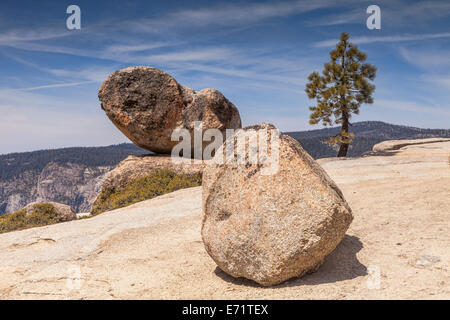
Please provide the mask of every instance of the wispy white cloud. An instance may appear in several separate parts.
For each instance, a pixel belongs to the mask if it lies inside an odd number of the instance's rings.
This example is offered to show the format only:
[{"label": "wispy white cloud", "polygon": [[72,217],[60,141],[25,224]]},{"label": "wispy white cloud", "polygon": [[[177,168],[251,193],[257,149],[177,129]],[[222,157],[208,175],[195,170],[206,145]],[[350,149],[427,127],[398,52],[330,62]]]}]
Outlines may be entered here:
[{"label": "wispy white cloud", "polygon": [[[370,36],[352,37],[351,42],[355,44],[361,44],[381,42],[393,42],[416,41],[425,40],[446,38],[450,38],[450,32],[442,32],[444,33],[423,34],[419,34],[409,35],[411,34],[392,36],[378,36],[368,37]],[[313,47],[328,47],[335,46],[338,40],[336,39],[329,39],[331,40],[326,40],[313,43]]]},{"label": "wispy white cloud", "polygon": [[205,8],[191,9],[180,10],[158,19],[145,19],[123,23],[139,31],[150,32],[157,32],[162,29],[167,30],[167,28],[210,26],[214,25],[223,26],[235,26],[243,24],[251,24],[269,19],[294,15],[304,13],[323,8],[338,7],[356,1],[346,0],[338,2],[329,0],[317,0],[313,1],[303,0],[296,0],[298,1],[271,2],[243,4],[231,4]]},{"label": "wispy white cloud", "polygon": [[421,78],[425,81],[439,86],[448,90],[450,89],[450,76],[447,74],[438,74],[440,75],[432,74],[426,74],[428,75],[423,75]]},{"label": "wispy white cloud", "polygon": [[83,57],[92,57],[92,58],[96,57],[101,59],[103,57],[98,57],[98,49],[87,49],[79,48],[71,46],[65,46],[58,44],[50,44],[44,43],[46,44],[36,42],[26,41],[22,41],[18,42],[14,42],[3,44],[12,48],[24,50],[28,51],[43,52],[58,54],[64,54]]},{"label": "wispy white cloud", "polygon": [[[439,1],[432,1],[428,0],[415,2],[415,3],[397,0],[393,0],[384,3],[380,3],[382,24],[390,26],[399,25],[416,25],[420,22],[433,20],[445,17],[450,16],[450,2],[438,0]],[[308,21],[308,25],[313,26],[323,26],[340,25],[360,23],[362,25],[364,25],[368,15],[366,14],[365,7],[361,6],[360,8],[350,11],[333,13],[317,19]]]},{"label": "wispy white cloud", "polygon": [[[269,82],[284,84],[280,89],[297,91],[304,85],[307,72],[318,63],[317,59],[296,57],[259,56],[255,53],[224,47],[203,47],[198,49],[171,51],[160,54],[117,54],[112,57],[119,63],[123,63],[139,65],[164,65],[167,71],[174,72],[199,71],[215,75],[219,77],[226,76],[252,80],[253,86],[267,86]],[[107,67],[90,67],[79,70],[59,69],[44,67],[13,56],[14,60],[58,77],[62,81],[80,80],[101,82],[111,73],[117,69],[119,65],[114,65]],[[106,54],[100,52],[93,55],[98,57]],[[296,89],[289,87],[294,85]]]},{"label": "wispy white cloud", "polygon": [[0,140],[0,153],[35,150],[84,145],[104,145],[128,141],[113,125],[105,116],[102,110],[97,106],[88,109],[79,107],[83,105],[90,105],[91,101],[80,101],[80,99],[61,98],[28,91],[22,91],[0,90],[0,111],[2,115],[0,119],[0,136],[9,138]]},{"label": "wispy white cloud", "polygon": [[422,20],[427,20],[427,21],[450,15],[450,2],[446,1],[436,0],[425,0],[415,3],[401,2],[395,11],[389,12],[390,16],[389,17],[393,19],[391,20],[400,19],[404,20],[408,19],[411,24],[417,23],[417,21]]},{"label": "wispy white cloud", "polygon": [[300,86],[306,83],[301,75],[295,76],[286,74],[266,73],[260,69],[262,66],[256,68],[250,69],[243,69],[230,66],[226,67],[217,66],[213,66],[205,64],[186,64],[182,67],[187,70],[193,70],[228,76],[250,79],[261,82],[261,81],[278,82],[286,84],[296,85]]},{"label": "wispy white cloud", "polygon": [[[442,50],[432,49],[428,50],[407,48],[401,47],[399,50],[401,56],[410,64],[421,69],[423,73],[418,79],[418,80],[423,82],[424,86],[428,84],[428,90],[435,93],[443,90],[447,92],[450,88],[450,52],[444,49]],[[448,103],[448,99],[446,99],[442,102]]]},{"label": "wispy white cloud", "polygon": [[[185,9],[173,12],[158,18],[116,21],[112,24],[105,25],[101,22],[83,29],[83,32],[75,32],[60,28],[41,27],[30,29],[12,29],[3,31],[0,37],[0,45],[9,46],[29,50],[68,53],[63,47],[48,46],[37,43],[39,41],[71,36],[83,36],[96,37],[100,39],[111,39],[111,33],[126,39],[127,35],[139,33],[162,34],[167,34],[170,29],[176,30],[180,29],[184,30],[197,27],[230,26],[236,26],[249,25],[270,19],[310,12],[318,9],[334,7],[344,7],[347,3],[359,2],[355,0],[343,0],[338,2],[331,0],[298,0],[292,1],[233,4],[210,6],[204,8],[190,9]],[[118,53],[149,50],[165,44],[164,42],[158,42],[150,45],[134,44],[122,44],[112,45],[108,48],[109,52],[114,52]],[[71,53],[82,55],[83,50],[79,51],[75,50]]]},{"label": "wispy white cloud", "polygon": [[[271,121],[284,130],[309,129],[306,106],[313,102],[307,100],[304,90],[305,80],[310,72],[322,67],[324,57],[317,57],[315,47],[335,46],[337,39],[318,42],[308,47],[309,43],[296,44],[286,43],[284,47],[268,42],[233,43],[228,32],[237,34],[247,27],[251,28],[279,18],[296,16],[301,21],[307,18],[306,14],[315,10],[335,8],[342,9],[340,15],[333,15],[314,21],[305,21],[309,26],[332,25],[360,21],[366,7],[356,0],[335,1],[330,0],[306,1],[288,1],[211,5],[207,8],[187,9],[173,12],[156,18],[117,22],[88,27],[81,32],[42,28],[38,30],[10,30],[0,34],[0,46],[16,48],[21,50],[5,48],[5,52],[13,53],[16,60],[41,72],[31,72],[14,83],[15,91],[0,91],[0,111],[15,124],[9,124],[0,119],[0,135],[17,135],[16,145],[28,143],[27,136],[33,136],[33,143],[40,146],[46,144],[50,147],[65,145],[108,143],[124,141],[123,136],[110,123],[99,108],[94,86],[86,86],[88,92],[81,100],[76,97],[66,100],[59,97],[60,92],[54,96],[43,94],[52,91],[43,89],[71,87],[101,82],[113,71],[128,65],[152,65],[160,68],[176,77],[182,83],[199,89],[210,86],[220,89],[240,108],[245,123]],[[401,101],[405,97],[401,94],[392,94],[393,100],[382,99],[374,101],[384,112],[374,114],[402,115],[407,113],[416,118],[432,118],[441,120],[450,114],[444,104]],[[364,37],[352,37],[353,43],[390,43],[450,38],[450,32],[435,33]],[[406,50],[400,53],[405,60],[417,66],[448,66],[448,59],[438,51],[432,52],[423,47],[423,51]],[[448,89],[450,78],[428,73],[417,80],[429,84],[431,96],[435,97],[435,101],[445,101],[446,94],[438,96],[430,84]],[[427,5],[423,1],[419,6],[405,7],[416,15],[422,10],[442,17],[446,15],[447,5],[440,5],[435,1],[429,1],[434,5]],[[33,60],[40,52],[61,54],[61,60],[56,58],[54,63],[48,59]],[[280,105],[294,105],[298,103],[301,111],[281,110]],[[391,14],[382,8],[382,21]],[[64,92],[72,93],[80,91],[67,88]],[[406,1],[393,1],[399,6]],[[89,59],[74,59],[70,55]],[[74,61],[65,66],[62,61]],[[377,88],[379,98],[384,97]],[[4,77],[17,76],[12,73]],[[40,134],[41,127],[47,128]],[[111,134],[116,140],[108,139]],[[89,124],[82,124],[88,118]],[[86,112],[93,117],[86,117]],[[420,101],[426,101],[424,96]]]},{"label": "wispy white cloud", "polygon": [[135,58],[147,63],[161,63],[170,62],[174,63],[188,61],[205,61],[209,62],[229,60],[236,56],[236,51],[232,49],[228,48],[214,47],[205,47],[200,49],[190,50],[180,50],[177,52],[169,52],[162,54],[141,56]]},{"label": "wispy white cloud", "polygon": [[[78,68],[77,70],[63,69],[59,69],[47,67],[41,65],[24,59],[14,55],[4,54],[9,58],[21,64],[52,75],[57,77],[61,80],[65,82],[69,81],[72,83],[66,83],[46,85],[42,86],[30,87],[31,88],[42,89],[40,88],[59,87],[64,87],[75,86],[87,83],[98,82],[102,81],[111,73],[117,69],[117,65],[113,65],[108,67],[98,67],[100,66],[87,67],[82,69]],[[76,81],[74,80],[84,80],[82,81]],[[27,89],[30,90],[35,90],[33,89]]]},{"label": "wispy white cloud", "polygon": [[443,117],[450,117],[450,109],[448,108],[437,107],[432,105],[423,104],[413,101],[407,101],[384,99],[379,99],[381,100],[376,100],[374,104],[374,108],[385,108],[397,110],[406,111],[414,113],[418,113],[423,115]]},{"label": "wispy white cloud", "polygon": [[364,24],[367,17],[365,10],[358,8],[358,9],[347,12],[330,15],[322,18],[316,18],[313,20],[309,20],[306,22],[308,26],[314,27],[323,26],[328,26],[346,24],[352,24],[357,23]]},{"label": "wispy white cloud", "polygon": [[166,47],[167,46],[174,45],[174,43],[162,42],[154,42],[156,43],[141,45],[143,44],[120,44],[112,45],[106,48],[105,51],[106,52],[110,54],[121,54],[125,53],[134,52],[146,51],[158,48]]},{"label": "wispy white cloud", "polygon": [[60,69],[44,68],[44,71],[51,73],[51,74],[66,80],[75,79],[83,79],[87,80],[81,83],[97,82],[101,82],[105,80],[107,76],[117,69],[117,67],[112,66],[110,67],[88,67],[80,70]]},{"label": "wispy white cloud", "polygon": [[437,68],[441,70],[443,68],[450,67],[450,52],[443,50],[439,51],[431,49],[425,51],[422,49],[419,50],[415,49],[407,49],[403,47],[399,49],[401,55],[405,60],[414,65],[423,68]]},{"label": "wispy white cloud", "polygon": [[[314,1],[300,0],[294,1],[231,4],[214,6],[206,8],[186,9],[170,13],[160,18],[118,22],[110,29],[105,28],[101,25],[89,27],[88,34],[92,36],[105,37],[111,40],[111,32],[119,35],[114,39],[118,42],[104,47],[71,47],[70,43],[63,44],[54,42],[41,42],[37,40],[66,35],[57,33],[35,31],[22,38],[14,37],[18,32],[11,31],[1,44],[24,50],[64,54],[107,60],[123,64],[136,64],[161,65],[170,69],[200,71],[218,75],[225,75],[255,80],[255,82],[270,81],[303,85],[304,81],[300,80],[303,75],[298,69],[311,65],[303,60],[290,57],[262,57],[230,47],[213,47],[201,46],[197,48],[177,46],[181,42],[165,41],[156,41],[152,43],[143,45],[141,41],[134,42],[127,38],[127,34],[139,34],[135,32],[167,32],[167,28],[181,28],[185,30],[192,27],[229,26],[247,25],[274,18],[304,13],[319,9],[345,5],[357,0],[348,0],[337,2],[330,0],[318,0]],[[105,78],[108,72],[94,69],[77,71],[40,68],[43,70],[61,78],[65,81],[72,79],[99,81]],[[166,50],[158,50],[155,54],[153,50],[162,48]]]},{"label": "wispy white cloud", "polygon": [[95,82],[96,81],[84,81],[82,82],[63,83],[51,84],[38,86],[23,88],[14,89],[10,89],[10,92],[15,91],[33,91],[43,89],[60,88],[65,87],[69,87],[78,86]]},{"label": "wispy white cloud", "polygon": [[35,41],[52,39],[64,37],[72,35],[68,30],[61,30],[45,27],[46,28],[32,29],[14,29],[3,31],[0,35],[0,45],[7,45],[16,43],[20,42]]}]

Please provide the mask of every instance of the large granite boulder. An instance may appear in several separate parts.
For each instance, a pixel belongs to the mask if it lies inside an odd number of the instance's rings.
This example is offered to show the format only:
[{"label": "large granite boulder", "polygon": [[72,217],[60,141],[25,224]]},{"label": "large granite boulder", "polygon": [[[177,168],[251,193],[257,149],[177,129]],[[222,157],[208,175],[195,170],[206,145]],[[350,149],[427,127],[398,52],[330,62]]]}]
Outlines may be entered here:
[{"label": "large granite boulder", "polygon": [[143,177],[150,175],[156,170],[166,169],[177,175],[188,176],[201,176],[207,161],[201,161],[198,163],[191,163],[175,162],[172,157],[164,155],[142,155],[140,156],[129,156],[118,164],[115,168],[108,173],[100,188],[100,190],[92,204],[90,211],[92,213],[97,213],[105,211],[105,203],[112,194],[122,189],[126,186],[133,183]]},{"label": "large granite boulder", "polygon": [[[198,92],[181,85],[172,77],[166,73],[156,68],[139,66],[141,67],[131,67],[112,73],[102,84],[98,93],[102,108],[111,121],[136,145],[156,153],[170,154],[172,149],[179,142],[171,140],[172,132],[177,129],[185,128],[193,132],[195,121],[202,121],[203,130],[214,128],[222,130],[241,128],[241,121],[239,113],[236,107],[218,91],[213,89],[204,89]],[[194,155],[193,149],[190,154]]]},{"label": "large granite boulder", "polygon": [[53,202],[34,202],[29,204],[23,208],[25,211],[27,216],[38,212],[38,213],[44,209],[51,208],[58,220],[58,222],[62,222],[69,221],[77,219],[77,215],[73,208],[67,205],[59,203]]},{"label": "large granite boulder", "polygon": [[[203,173],[203,208],[202,237],[206,250],[221,269],[234,277],[244,277],[265,286],[278,284],[290,278],[301,276],[318,268],[328,254],[332,252],[343,238],[353,218],[351,211],[340,190],[327,174],[300,145],[297,141],[286,135],[280,134],[278,141],[278,168],[268,174],[263,172],[270,163],[266,162],[240,164],[235,162],[207,166]],[[261,134],[262,130],[267,130],[267,141],[279,133],[271,124],[263,124],[239,130],[233,138],[235,143],[244,135],[248,137]],[[218,162],[215,157],[211,162]]]}]

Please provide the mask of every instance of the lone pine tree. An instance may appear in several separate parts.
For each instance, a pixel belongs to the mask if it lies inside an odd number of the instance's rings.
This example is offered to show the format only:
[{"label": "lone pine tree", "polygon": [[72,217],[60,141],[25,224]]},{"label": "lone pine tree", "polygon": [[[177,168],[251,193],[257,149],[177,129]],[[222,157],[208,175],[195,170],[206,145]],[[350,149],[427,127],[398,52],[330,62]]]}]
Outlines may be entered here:
[{"label": "lone pine tree", "polygon": [[340,143],[340,147],[337,157],[346,157],[348,148],[354,137],[349,131],[350,119],[353,114],[358,114],[361,103],[373,103],[372,94],[376,88],[369,81],[373,81],[376,75],[377,67],[363,62],[367,59],[367,54],[358,50],[357,46],[348,42],[349,34],[342,33],[335,49],[330,52],[331,61],[324,64],[324,69],[321,76],[317,71],[310,74],[308,78],[309,82],[306,86],[306,92],[309,98],[317,100],[317,106],[309,107],[312,112],[310,116],[310,124],[316,124],[320,122],[325,126],[332,126],[334,116],[334,124],[341,124],[341,130],[337,135],[327,140],[326,143],[331,144],[336,144]]}]

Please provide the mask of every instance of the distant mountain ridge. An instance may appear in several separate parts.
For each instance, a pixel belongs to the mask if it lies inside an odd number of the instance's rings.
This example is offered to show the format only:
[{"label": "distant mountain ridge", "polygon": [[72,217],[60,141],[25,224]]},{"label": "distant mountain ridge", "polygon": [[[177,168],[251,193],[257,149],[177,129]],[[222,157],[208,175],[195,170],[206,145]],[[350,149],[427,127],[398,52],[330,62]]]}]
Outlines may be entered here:
[{"label": "distant mountain ridge", "polygon": [[[366,121],[362,122],[355,122],[350,127],[350,132],[355,133],[355,138],[350,147],[348,154],[349,157],[355,157],[360,156],[366,152],[371,151],[373,146],[378,143],[387,140],[416,139],[440,137],[450,137],[450,129],[425,129],[399,125],[394,125],[379,121]],[[292,137],[300,142],[305,150],[306,150],[315,158],[335,157],[337,153],[337,148],[328,145],[324,143],[328,138],[335,135],[340,131],[340,127],[326,128],[306,131],[290,132],[283,132]]]},{"label": "distant mountain ridge", "polygon": [[[431,135],[442,134],[447,135],[450,133],[450,129],[426,129],[409,126],[390,124],[379,121],[364,121],[352,123],[349,130],[358,136],[371,137],[378,136],[382,137],[400,139],[406,139],[412,136],[417,135]],[[295,133],[301,138],[334,135],[338,133],[341,127],[337,126],[336,127],[317,129],[313,130],[290,132],[283,132],[290,135]]]},{"label": "distant mountain ridge", "polygon": [[73,147],[56,149],[42,150],[19,153],[12,153],[0,155],[0,181],[11,178],[24,171],[31,170],[41,171],[49,162],[64,163],[74,163],[89,166],[113,166],[129,155],[135,155],[149,153],[149,152],[130,143],[123,143],[121,144],[98,147]]},{"label": "distant mountain ridge", "polygon": [[130,143],[101,147],[78,147],[57,149],[0,155],[0,214],[13,212],[20,209],[29,203],[35,201],[54,201],[72,206],[78,212],[89,211],[90,205],[100,188],[102,182],[108,172],[127,156],[148,153],[148,151],[141,149]]},{"label": "distant mountain ridge", "polygon": [[[70,205],[78,212],[87,212],[107,173],[121,161],[129,155],[145,154],[149,152],[129,143],[104,147],[76,147],[0,155],[0,214],[13,212],[34,201],[54,201]],[[350,147],[348,156],[352,157],[359,156],[368,151],[372,150],[373,145],[385,140],[402,139],[413,139],[439,137],[450,137],[450,129],[426,129],[397,125],[376,121],[354,122],[349,130],[355,134],[355,140]],[[336,135],[339,131],[338,127],[306,131],[290,132],[284,132],[299,141],[305,149],[315,158],[335,157],[337,153],[337,149],[324,143],[330,136]]]}]

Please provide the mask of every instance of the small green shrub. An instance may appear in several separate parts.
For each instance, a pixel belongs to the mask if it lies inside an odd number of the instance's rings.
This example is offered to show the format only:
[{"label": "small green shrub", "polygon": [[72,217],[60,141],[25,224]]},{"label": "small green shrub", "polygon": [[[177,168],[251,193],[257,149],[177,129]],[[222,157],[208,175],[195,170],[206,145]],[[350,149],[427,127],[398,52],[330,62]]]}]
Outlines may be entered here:
[{"label": "small green shrub", "polygon": [[185,188],[200,186],[202,182],[201,174],[195,174],[191,175],[185,174],[178,174],[168,169],[154,169],[151,173],[125,185],[118,189],[109,189],[105,190],[101,193],[91,209],[92,216],[103,212],[127,206],[141,201],[146,200],[168,193]]},{"label": "small green shrub", "polygon": [[55,208],[52,204],[48,203],[41,203],[34,205],[32,214],[26,215],[26,210],[22,209],[13,213],[0,216],[0,233],[2,233],[36,227],[54,224],[59,222]]}]

